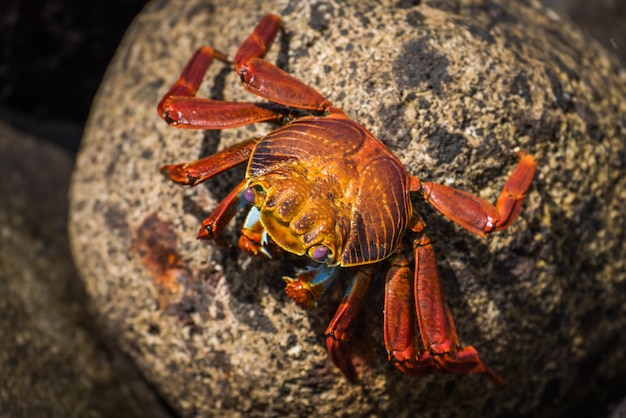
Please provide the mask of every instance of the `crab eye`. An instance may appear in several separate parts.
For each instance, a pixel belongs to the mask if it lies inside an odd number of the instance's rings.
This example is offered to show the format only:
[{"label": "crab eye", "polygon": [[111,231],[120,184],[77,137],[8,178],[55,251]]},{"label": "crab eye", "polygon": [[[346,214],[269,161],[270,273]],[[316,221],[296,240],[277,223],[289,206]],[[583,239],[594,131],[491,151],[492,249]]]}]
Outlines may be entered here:
[{"label": "crab eye", "polygon": [[244,198],[248,203],[253,204],[254,204],[255,196],[256,193],[254,188],[252,187],[248,187],[244,190],[243,195]]},{"label": "crab eye", "polygon": [[314,260],[320,262],[324,262],[328,261],[331,257],[330,256],[332,255],[330,250],[327,246],[323,245],[319,245],[315,247],[314,247],[309,250],[309,256]]},{"label": "crab eye", "polygon": [[260,207],[266,196],[266,192],[263,186],[257,184],[255,185],[249,186],[243,191],[242,195],[244,200],[248,203],[254,206]]}]

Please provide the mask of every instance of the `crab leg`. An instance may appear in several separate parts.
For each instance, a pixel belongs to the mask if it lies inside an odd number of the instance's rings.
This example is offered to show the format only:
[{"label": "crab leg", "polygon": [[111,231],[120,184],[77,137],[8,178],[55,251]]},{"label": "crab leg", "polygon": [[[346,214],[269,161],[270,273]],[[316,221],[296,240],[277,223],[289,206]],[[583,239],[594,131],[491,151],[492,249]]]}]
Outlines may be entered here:
[{"label": "crab leg", "polygon": [[185,67],[180,77],[164,96],[158,105],[157,110],[159,114],[168,124],[181,128],[219,130],[265,121],[279,122],[285,117],[286,111],[274,105],[244,102],[228,102],[195,97],[204,77],[214,58],[227,62],[227,58],[224,54],[210,47],[206,46],[197,49]]},{"label": "crab leg", "polygon": [[207,218],[203,220],[201,228],[197,236],[198,239],[214,239],[219,235],[225,226],[229,223],[239,210],[243,208],[247,203],[243,197],[243,193],[248,183],[248,179],[244,179],[224,198]]},{"label": "crab leg", "polygon": [[411,177],[411,191],[417,191],[421,192],[425,200],[435,207],[442,214],[471,232],[484,237],[492,232],[504,229],[511,225],[520,212],[524,198],[530,186],[536,170],[536,163],[533,157],[520,151],[520,161],[509,177],[502,190],[495,206],[488,202],[478,197],[463,191],[440,184],[430,183],[422,183],[415,177]]},{"label": "crab leg", "polygon": [[332,105],[324,96],[311,87],[267,61],[262,59],[278,34],[281,24],[279,16],[269,14],[260,21],[252,33],[242,44],[235,55],[234,66],[241,79],[243,87],[254,94],[276,103],[292,107],[320,111],[324,111]]},{"label": "crab leg", "polygon": [[356,317],[364,301],[365,297],[371,278],[371,268],[365,268],[357,271],[350,284],[346,292],[343,300],[325,332],[326,338],[326,344],[331,358],[335,364],[342,372],[350,382],[357,383],[357,375],[348,350],[344,345],[349,335],[349,328]]},{"label": "crab leg", "polygon": [[194,186],[216,175],[248,160],[257,142],[257,139],[251,139],[234,145],[210,156],[188,163],[165,165],[160,168],[161,173],[168,175],[172,181],[182,184]]},{"label": "crab leg", "polygon": [[[414,242],[415,272],[414,277],[402,245],[395,253],[391,258],[391,266],[386,276],[385,295],[384,333],[385,343],[389,358],[399,370],[408,375],[421,376],[443,372],[454,373],[484,373],[499,385],[503,380],[493,372],[481,361],[477,352],[473,347],[466,347],[459,350],[459,342],[454,322],[440,283],[434,251],[429,239],[423,232],[426,223],[415,213],[411,228],[419,236]],[[414,317],[409,310],[413,303],[416,308],[419,330],[425,351],[420,351],[416,337]]]},{"label": "crab leg", "polygon": [[403,248],[399,248],[389,261],[391,265],[387,273],[385,281],[384,320],[384,339],[389,361],[394,361],[395,366],[406,373],[404,361],[413,362],[417,357],[417,345],[414,318],[411,311],[414,303],[412,286],[413,274]]},{"label": "crab leg", "polygon": [[415,270],[415,302],[420,333],[425,350],[419,357],[415,363],[405,362],[405,373],[416,375],[430,374],[438,372],[463,373],[482,373],[489,377],[497,384],[503,384],[502,379],[491,370],[480,358],[476,350],[470,345],[459,350],[459,340],[450,310],[445,300],[439,277],[434,251],[429,239],[424,233],[414,242]]}]

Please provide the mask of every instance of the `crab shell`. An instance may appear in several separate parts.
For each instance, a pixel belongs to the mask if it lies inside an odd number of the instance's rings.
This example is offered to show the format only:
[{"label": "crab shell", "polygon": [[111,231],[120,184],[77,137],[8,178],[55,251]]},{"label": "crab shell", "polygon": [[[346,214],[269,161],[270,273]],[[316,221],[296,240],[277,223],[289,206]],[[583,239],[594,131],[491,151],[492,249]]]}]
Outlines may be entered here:
[{"label": "crab shell", "polygon": [[329,266],[353,266],[377,262],[391,255],[400,242],[409,222],[412,209],[409,193],[409,177],[401,162],[377,139],[362,126],[342,115],[323,117],[304,117],[271,132],[257,143],[248,164],[246,177],[250,179],[248,184],[256,193],[253,204],[259,209],[259,220],[270,238],[281,248],[297,255],[311,254],[321,245],[327,247],[328,255],[324,262]]}]

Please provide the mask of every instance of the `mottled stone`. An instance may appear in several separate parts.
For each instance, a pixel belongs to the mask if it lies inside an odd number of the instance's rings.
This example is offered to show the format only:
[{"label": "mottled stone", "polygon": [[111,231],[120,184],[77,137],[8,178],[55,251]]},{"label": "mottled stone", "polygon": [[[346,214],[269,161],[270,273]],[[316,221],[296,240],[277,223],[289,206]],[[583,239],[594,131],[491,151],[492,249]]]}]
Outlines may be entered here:
[{"label": "mottled stone", "polygon": [[[266,1],[262,3],[193,0],[188,2],[154,1],[134,22],[110,67],[91,114],[74,177],[71,198],[71,230],[73,250],[88,290],[109,329],[168,401],[181,415],[304,416],[552,416],[556,413],[598,411],[605,403],[622,398],[626,374],[625,287],[624,245],[626,77],[615,59],[567,22],[534,1],[357,1]],[[215,246],[194,240],[201,221],[243,176],[243,169],[232,170],[196,188],[183,188],[164,179],[157,171],[162,164],[193,160],[270,129],[262,124],[219,132],[179,130],[167,126],[154,111],[157,102],[175,80],[194,49],[205,43],[232,55],[260,18],[269,11],[283,16],[285,30],[266,58],[315,87],[385,142],[415,176],[465,189],[492,201],[516,162],[515,149],[522,148],[534,155],[540,166],[522,213],[512,227],[485,240],[470,235],[416,200],[435,246],[447,296],[462,342],[477,348],[484,359],[505,379],[504,387],[494,387],[482,376],[405,377],[387,363],[382,336],[382,268],[378,270],[364,311],[356,325],[352,345],[362,383],[350,386],[328,358],[322,334],[341,296],[345,280],[340,280],[312,311],[303,311],[284,295],[282,278],[305,264],[289,255],[276,260],[253,259],[236,249],[240,217],[229,226]],[[210,70],[198,95],[228,100],[257,100],[238,85],[238,76],[218,62]]]},{"label": "mottled stone", "polygon": [[127,358],[99,333],[93,315],[87,310],[87,297],[71,260],[67,235],[67,194],[73,161],[70,155],[52,146],[0,123],[0,417],[106,417],[117,416],[140,417],[148,416],[168,417],[158,399]]}]

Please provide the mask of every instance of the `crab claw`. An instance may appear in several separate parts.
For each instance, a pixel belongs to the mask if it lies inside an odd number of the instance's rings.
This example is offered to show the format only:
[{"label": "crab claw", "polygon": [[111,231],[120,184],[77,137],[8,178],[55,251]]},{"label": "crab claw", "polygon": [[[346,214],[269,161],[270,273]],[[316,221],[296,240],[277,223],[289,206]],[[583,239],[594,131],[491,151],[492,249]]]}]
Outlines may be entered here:
[{"label": "crab claw", "polygon": [[296,278],[283,277],[286,283],[286,294],[300,306],[308,310],[314,306],[314,300],[322,294],[330,285],[336,276],[337,268],[333,268],[322,265],[316,268],[309,267],[307,270],[298,274]]},{"label": "crab claw", "polygon": [[286,283],[285,292],[296,304],[305,309],[312,309],[314,306],[314,302],[315,296],[312,291],[308,282],[301,279],[302,274],[295,278],[291,278],[283,275],[283,279]]},{"label": "crab claw", "polygon": [[[269,258],[273,258],[273,247],[266,231],[260,220],[260,212],[258,207],[252,206],[249,211],[241,231],[241,235],[238,243],[241,250],[248,253],[256,256],[261,254]],[[249,188],[246,188],[243,193],[244,198],[249,204],[249,198],[245,196],[248,192]]]}]

